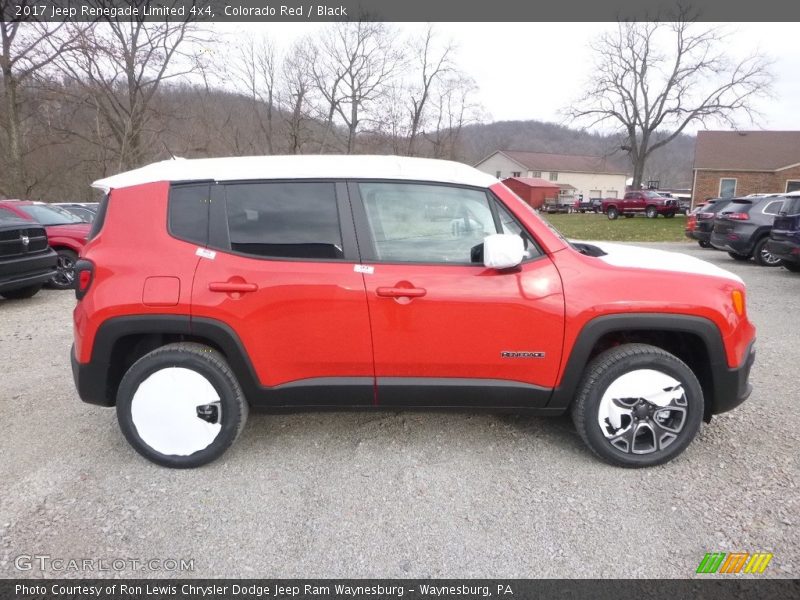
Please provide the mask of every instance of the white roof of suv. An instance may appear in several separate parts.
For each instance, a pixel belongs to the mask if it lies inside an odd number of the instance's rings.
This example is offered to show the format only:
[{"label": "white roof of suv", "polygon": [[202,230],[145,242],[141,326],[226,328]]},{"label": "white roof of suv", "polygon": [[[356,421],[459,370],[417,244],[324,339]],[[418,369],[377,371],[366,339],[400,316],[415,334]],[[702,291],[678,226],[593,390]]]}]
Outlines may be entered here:
[{"label": "white roof of suv", "polygon": [[498,182],[495,177],[458,162],[421,158],[368,155],[290,155],[286,156],[265,156],[166,160],[95,181],[91,186],[107,190],[161,181],[172,181],[213,180],[218,181],[280,179],[335,179],[354,178],[415,180],[450,183],[482,187],[488,187]]}]

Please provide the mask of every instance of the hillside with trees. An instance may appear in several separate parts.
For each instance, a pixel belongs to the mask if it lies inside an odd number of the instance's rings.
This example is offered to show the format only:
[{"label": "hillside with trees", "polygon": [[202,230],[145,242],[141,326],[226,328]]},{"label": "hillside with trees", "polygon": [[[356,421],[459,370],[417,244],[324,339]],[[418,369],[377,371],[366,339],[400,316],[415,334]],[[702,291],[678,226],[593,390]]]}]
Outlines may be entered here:
[{"label": "hillside with trees", "polygon": [[[633,172],[623,135],[598,133],[535,120],[491,122],[475,82],[459,62],[453,43],[438,36],[435,26],[404,36],[391,24],[366,22],[333,23],[320,35],[299,39],[291,47],[278,49],[267,38],[242,36],[233,41],[216,39],[212,33],[191,22],[104,22],[85,24],[18,23],[11,20],[0,23],[3,44],[0,65],[0,196],[59,201],[93,199],[89,183],[97,178],[166,158],[272,154],[344,153],[387,153],[458,160],[473,164],[497,149],[601,155]],[[659,179],[663,187],[689,187],[695,137],[681,133],[650,155],[643,179]],[[652,139],[674,135],[672,131],[653,131]],[[11,0],[0,0],[3,11]]]}]

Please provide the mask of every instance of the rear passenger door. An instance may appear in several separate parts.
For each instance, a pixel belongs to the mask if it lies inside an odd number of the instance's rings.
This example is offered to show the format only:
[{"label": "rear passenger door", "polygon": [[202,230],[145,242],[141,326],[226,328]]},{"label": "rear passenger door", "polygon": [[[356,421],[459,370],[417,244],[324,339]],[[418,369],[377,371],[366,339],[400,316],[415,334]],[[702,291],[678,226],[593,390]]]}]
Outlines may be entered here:
[{"label": "rear passenger door", "polygon": [[[507,210],[487,190],[426,183],[364,181],[350,185],[372,326],[379,405],[540,407],[546,403],[557,376],[563,339],[564,305],[560,278],[554,265]],[[502,272],[484,267],[480,251],[485,236],[502,232],[522,235],[527,245],[527,256],[519,268]]]},{"label": "rear passenger door", "polygon": [[374,372],[368,313],[363,280],[354,267],[359,261],[346,185],[328,181],[263,181],[222,183],[212,186],[208,249],[197,251],[200,258],[193,286],[193,320],[214,319],[224,322],[237,334],[256,373],[262,396],[256,402],[277,405],[372,404],[374,397]]}]

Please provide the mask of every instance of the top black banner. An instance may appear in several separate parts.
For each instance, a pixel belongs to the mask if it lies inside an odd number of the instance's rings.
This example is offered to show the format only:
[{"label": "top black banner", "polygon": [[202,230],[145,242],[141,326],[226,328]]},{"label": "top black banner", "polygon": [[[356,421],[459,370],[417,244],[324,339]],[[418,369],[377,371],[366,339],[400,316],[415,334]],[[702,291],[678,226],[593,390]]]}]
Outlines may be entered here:
[{"label": "top black banner", "polygon": [[135,20],[159,21],[187,19],[208,22],[310,22],[360,20],[399,22],[593,22],[628,20],[676,20],[680,11],[687,11],[696,21],[745,22],[800,21],[800,2],[781,0],[682,0],[493,0],[489,2],[471,2],[457,0],[0,0],[4,21],[89,22],[111,19],[122,21]]}]

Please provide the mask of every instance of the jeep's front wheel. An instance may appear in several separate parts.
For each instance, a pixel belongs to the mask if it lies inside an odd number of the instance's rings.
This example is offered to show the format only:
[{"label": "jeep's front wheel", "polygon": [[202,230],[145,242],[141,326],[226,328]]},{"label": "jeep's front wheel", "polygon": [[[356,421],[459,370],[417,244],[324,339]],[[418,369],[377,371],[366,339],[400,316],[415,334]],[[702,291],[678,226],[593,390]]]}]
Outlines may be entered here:
[{"label": "jeep's front wheel", "polygon": [[693,439],[699,429],[704,409],[703,392],[696,377],[689,367],[675,356],[657,347],[644,344],[626,344],[609,349],[595,357],[587,367],[572,406],[572,417],[579,434],[593,452],[611,464],[624,467],[646,467],[665,463],[681,453]]},{"label": "jeep's front wheel", "polygon": [[175,468],[194,468],[210,463],[221,455],[231,446],[242,430],[248,416],[248,405],[236,378],[223,356],[209,347],[195,343],[177,343],[164,346],[145,355],[133,364],[124,375],[117,393],[117,414],[120,427],[128,442],[144,457],[160,465]]}]

